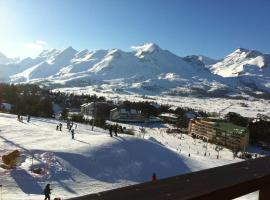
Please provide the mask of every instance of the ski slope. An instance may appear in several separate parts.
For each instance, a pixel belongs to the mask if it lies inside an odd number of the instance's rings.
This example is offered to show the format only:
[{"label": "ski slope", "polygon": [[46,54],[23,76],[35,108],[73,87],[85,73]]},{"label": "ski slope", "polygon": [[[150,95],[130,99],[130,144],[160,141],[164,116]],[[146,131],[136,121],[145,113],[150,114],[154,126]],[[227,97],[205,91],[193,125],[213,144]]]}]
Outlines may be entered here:
[{"label": "ski slope", "polygon": [[[181,137],[177,136],[169,135],[164,132],[166,127],[147,128],[147,133],[143,138],[139,131],[139,126],[133,126],[137,136],[122,135],[111,138],[107,131],[95,127],[92,131],[90,126],[79,124],[75,132],[75,140],[72,140],[70,134],[64,124],[62,132],[56,130],[57,120],[41,118],[32,118],[29,123],[17,121],[17,116],[13,115],[0,113],[0,156],[17,148],[22,154],[21,159],[21,163],[16,169],[8,170],[0,169],[0,182],[3,186],[2,191],[2,200],[19,200],[43,199],[42,191],[46,184],[50,183],[53,189],[52,194],[52,199],[56,197],[67,198],[111,189],[141,182],[150,181],[153,171],[157,174],[158,179],[171,176],[227,164],[234,162],[241,161],[240,159],[233,159],[230,151],[224,148],[220,153],[221,159],[216,160],[214,151],[209,144],[210,156],[203,156],[205,149],[201,141],[195,141],[187,135]],[[41,167],[47,170],[43,175],[37,175],[31,172],[32,158],[34,167]],[[253,199],[253,193],[249,198],[244,197],[240,199]],[[191,157],[187,156],[190,152]],[[192,144],[197,142],[197,145]]]}]

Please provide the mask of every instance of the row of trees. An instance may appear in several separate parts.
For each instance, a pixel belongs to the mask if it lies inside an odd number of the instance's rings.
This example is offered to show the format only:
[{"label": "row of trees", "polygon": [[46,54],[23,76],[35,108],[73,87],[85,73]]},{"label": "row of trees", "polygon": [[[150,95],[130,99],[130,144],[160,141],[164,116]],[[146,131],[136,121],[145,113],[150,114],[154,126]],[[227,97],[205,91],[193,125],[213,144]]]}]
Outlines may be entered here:
[{"label": "row of trees", "polygon": [[14,85],[0,84],[0,103],[8,103],[12,105],[10,112],[15,114],[26,115],[38,116],[47,117],[52,117],[53,115],[53,107],[52,100],[50,96],[50,92],[48,90],[42,89],[37,86],[33,85]]},{"label": "row of trees", "polygon": [[246,118],[237,113],[231,112],[224,117],[228,120],[228,121],[232,123],[240,126],[247,127],[250,135],[250,143],[252,143],[254,144],[263,142],[268,143],[270,144],[270,121],[266,119],[260,118],[256,119],[256,120],[248,118]]}]

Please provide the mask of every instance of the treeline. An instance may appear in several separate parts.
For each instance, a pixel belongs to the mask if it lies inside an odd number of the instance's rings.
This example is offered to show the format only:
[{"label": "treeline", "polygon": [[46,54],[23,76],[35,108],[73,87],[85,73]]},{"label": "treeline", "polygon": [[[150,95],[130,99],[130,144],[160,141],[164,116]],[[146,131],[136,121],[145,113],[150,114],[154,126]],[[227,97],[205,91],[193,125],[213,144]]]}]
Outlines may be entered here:
[{"label": "treeline", "polygon": [[14,114],[27,115],[46,117],[52,117],[53,115],[53,106],[52,101],[49,90],[42,89],[35,85],[16,85],[0,84],[0,103],[7,103],[12,105],[10,112]]},{"label": "treeline", "polygon": [[247,127],[250,135],[250,143],[253,144],[259,144],[263,142],[266,143],[270,144],[270,119],[265,119],[258,117],[256,120],[249,118],[244,117],[237,113],[231,112],[224,117],[228,120],[228,121],[236,125]]},{"label": "treeline", "polygon": [[0,83],[0,103],[6,103],[11,104],[11,109],[9,112],[13,114],[28,115],[40,117],[47,117],[49,118],[54,116],[53,104],[59,105],[62,110],[73,108],[79,109],[83,103],[95,101],[98,102],[106,101],[104,97],[98,97],[95,95],[78,95],[62,93],[60,92],[54,93],[47,89],[40,88],[39,86],[30,84],[24,84],[16,85]]},{"label": "treeline", "polygon": [[58,92],[57,93],[53,93],[53,99],[55,103],[59,105],[63,108],[66,107],[71,108],[69,107],[79,108],[83,103],[94,102],[102,102],[106,101],[105,97],[98,97],[95,95],[86,95],[84,94],[78,95],[71,93],[72,94]]},{"label": "treeline", "polygon": [[261,120],[257,120],[259,121],[252,122],[249,124],[250,138],[250,142],[253,143],[260,143],[264,142],[270,144],[270,121]]}]

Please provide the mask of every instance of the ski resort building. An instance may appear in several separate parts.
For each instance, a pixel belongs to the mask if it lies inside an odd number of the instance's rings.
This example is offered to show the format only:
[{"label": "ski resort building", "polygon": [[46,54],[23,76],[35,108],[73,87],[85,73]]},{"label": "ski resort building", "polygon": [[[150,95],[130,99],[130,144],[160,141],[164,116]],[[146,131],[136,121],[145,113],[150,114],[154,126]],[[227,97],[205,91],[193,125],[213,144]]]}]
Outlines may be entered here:
[{"label": "ski resort building", "polygon": [[110,120],[114,121],[125,122],[144,122],[145,120],[145,119],[142,115],[141,111],[139,111],[135,109],[117,108],[115,108],[110,111]]},{"label": "ski resort building", "polygon": [[194,119],[190,120],[188,130],[189,134],[190,134],[217,144],[221,145],[233,150],[240,150],[244,149],[248,146],[249,142],[249,135],[248,130],[244,127],[238,126],[231,123],[213,119],[205,118],[201,118],[197,119]]},{"label": "ski resort building", "polygon": [[81,114],[86,115],[94,116],[92,115],[94,115],[94,111],[98,109],[101,106],[106,106],[109,104],[106,102],[89,102],[91,103],[86,103],[81,105]]},{"label": "ski resort building", "polygon": [[162,120],[168,123],[175,124],[177,123],[179,118],[176,114],[170,113],[163,113],[159,115],[159,118],[164,119]]}]

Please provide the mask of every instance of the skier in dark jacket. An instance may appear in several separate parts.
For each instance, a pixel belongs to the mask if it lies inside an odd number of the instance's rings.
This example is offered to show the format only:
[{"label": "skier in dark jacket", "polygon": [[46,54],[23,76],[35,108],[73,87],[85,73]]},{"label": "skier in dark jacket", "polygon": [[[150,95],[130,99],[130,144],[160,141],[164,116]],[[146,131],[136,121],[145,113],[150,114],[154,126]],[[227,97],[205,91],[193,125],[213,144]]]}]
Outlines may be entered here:
[{"label": "skier in dark jacket", "polygon": [[27,117],[27,122],[29,123],[30,122],[30,118],[31,118],[29,114]]},{"label": "skier in dark jacket", "polygon": [[59,130],[62,131],[62,123],[60,123],[59,126]]},{"label": "skier in dark jacket", "polygon": [[111,125],[109,128],[109,133],[112,138],[113,134],[113,132],[112,134],[113,130],[113,127]]},{"label": "skier in dark jacket", "polygon": [[74,139],[75,130],[73,128],[71,131],[72,139]]},{"label": "skier in dark jacket", "polygon": [[119,136],[117,134],[118,126],[117,124],[114,128],[114,132],[115,136]]},{"label": "skier in dark jacket", "polygon": [[43,200],[48,200],[46,199],[50,200],[50,196],[52,188],[51,190],[50,185],[51,184],[47,184],[44,190],[45,199]]}]

